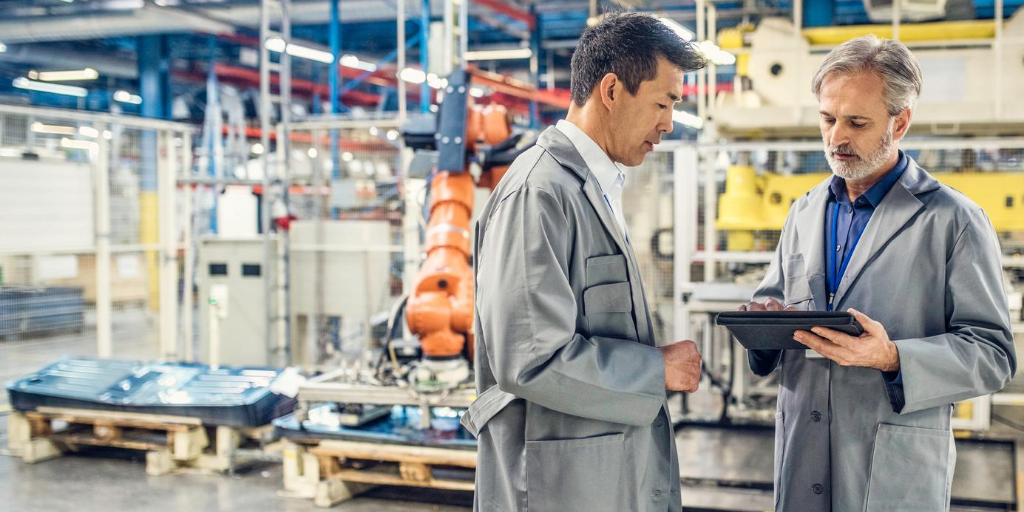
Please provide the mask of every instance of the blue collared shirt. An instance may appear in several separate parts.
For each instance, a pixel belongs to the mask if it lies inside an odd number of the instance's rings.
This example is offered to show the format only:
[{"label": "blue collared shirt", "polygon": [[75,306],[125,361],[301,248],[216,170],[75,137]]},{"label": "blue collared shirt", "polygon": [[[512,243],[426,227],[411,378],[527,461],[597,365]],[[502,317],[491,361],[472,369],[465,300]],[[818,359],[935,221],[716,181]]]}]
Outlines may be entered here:
[{"label": "blue collared shirt", "polygon": [[[867,191],[851,203],[847,192],[845,180],[837,176],[832,177],[826,211],[825,225],[826,281],[828,288],[828,308],[832,311],[832,299],[839,287],[847,266],[872,215],[881,202],[908,167],[909,158],[900,150],[897,164]],[[888,395],[895,411],[901,410],[905,402],[904,400],[901,373],[885,374]]]}]

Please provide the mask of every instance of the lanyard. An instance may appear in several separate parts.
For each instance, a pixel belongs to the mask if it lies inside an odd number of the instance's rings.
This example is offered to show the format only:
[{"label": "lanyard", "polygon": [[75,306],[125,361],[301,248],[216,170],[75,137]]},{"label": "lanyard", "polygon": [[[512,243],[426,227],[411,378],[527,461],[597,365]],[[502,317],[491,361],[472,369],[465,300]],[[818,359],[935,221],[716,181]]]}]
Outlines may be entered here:
[{"label": "lanyard", "polygon": [[[839,203],[837,201],[832,204],[832,219],[830,245],[828,249],[831,251],[831,259],[833,263],[831,279],[828,284],[829,289],[828,306],[828,311],[833,311],[833,302],[835,295],[838,290],[841,277],[844,275],[848,265],[863,233],[863,230],[855,236],[852,245],[849,246],[845,256],[841,262],[837,261],[838,254],[834,248],[837,244],[838,230]],[[850,228],[853,228],[852,221]]]}]

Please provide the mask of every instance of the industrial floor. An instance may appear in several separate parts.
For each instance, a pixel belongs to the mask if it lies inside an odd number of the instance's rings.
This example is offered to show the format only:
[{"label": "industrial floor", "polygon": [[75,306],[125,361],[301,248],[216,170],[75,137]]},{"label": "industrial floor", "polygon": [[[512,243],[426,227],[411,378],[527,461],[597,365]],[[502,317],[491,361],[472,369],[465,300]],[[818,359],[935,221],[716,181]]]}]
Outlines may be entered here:
[{"label": "industrial floor", "polygon": [[[162,512],[235,511],[255,512],[272,511],[296,512],[320,510],[309,501],[277,496],[282,483],[281,465],[268,463],[251,467],[230,478],[195,475],[146,476],[143,455],[96,454],[72,455],[30,466],[19,459],[0,455],[0,500],[3,510],[44,510],[50,512],[108,512],[125,510]],[[687,511],[771,511],[772,432],[768,429],[736,429],[685,427],[678,435],[684,506]],[[951,508],[956,512],[1010,510],[997,504],[1016,501],[1016,483],[1024,458],[1011,443],[958,442],[958,463],[954,483],[954,495],[962,503]],[[95,343],[88,331],[81,334],[70,333],[15,341],[0,341],[0,382],[10,381],[66,355],[95,356]],[[471,510],[471,494],[421,489],[383,488],[333,508],[338,511],[416,512],[421,511],[457,512]],[[148,331],[144,316],[123,312],[126,320],[138,320],[139,324],[121,322],[124,331],[114,333],[114,355],[127,359],[153,359],[158,352],[154,338],[135,334]],[[986,436],[1024,441],[1023,433],[995,423]],[[6,449],[6,393],[0,393],[0,454]],[[1024,407],[996,407],[995,413],[1024,425]]]}]

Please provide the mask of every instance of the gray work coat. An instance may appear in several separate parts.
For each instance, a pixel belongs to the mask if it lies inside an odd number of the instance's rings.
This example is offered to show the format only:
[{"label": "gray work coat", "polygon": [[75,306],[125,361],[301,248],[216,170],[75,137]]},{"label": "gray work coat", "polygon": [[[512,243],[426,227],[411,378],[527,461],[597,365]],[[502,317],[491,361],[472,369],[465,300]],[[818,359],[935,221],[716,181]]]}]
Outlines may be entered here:
[{"label": "gray work coat", "polygon": [[656,346],[636,257],[623,237],[594,177],[571,142],[556,128],[548,128],[533,147],[517,158],[485,205],[476,226],[475,249],[476,379],[479,395],[461,421],[479,439],[474,510],[481,512],[521,511],[540,512],[573,512],[680,511],[679,474],[673,433],[666,406],[664,360]]},{"label": "gray work coat", "polygon": [[[774,474],[776,510],[791,512],[931,512],[948,510],[956,454],[950,427],[952,403],[999,391],[1015,373],[1016,362],[997,238],[985,212],[964,195],[937,181],[913,161],[872,214],[833,300],[836,312],[852,307],[881,323],[899,350],[905,403],[901,411],[894,413],[883,374],[879,370],[841,366],[822,358],[808,358],[803,350],[769,351],[749,352],[749,363],[757,375],[781,371],[776,421]],[[829,183],[827,179],[793,204],[772,263],[753,300],[763,301],[771,297],[802,310],[826,311],[825,217]]]}]

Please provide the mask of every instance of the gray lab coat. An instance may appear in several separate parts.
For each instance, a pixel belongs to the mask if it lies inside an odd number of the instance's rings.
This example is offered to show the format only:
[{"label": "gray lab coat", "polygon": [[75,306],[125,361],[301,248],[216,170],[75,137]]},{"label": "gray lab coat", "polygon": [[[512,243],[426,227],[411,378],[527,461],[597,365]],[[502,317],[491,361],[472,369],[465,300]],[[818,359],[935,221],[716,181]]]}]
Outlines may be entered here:
[{"label": "gray lab coat", "polygon": [[[1001,390],[1015,374],[1016,362],[997,238],[985,212],[964,195],[937,181],[913,161],[872,215],[841,282],[834,302],[836,312],[853,307],[883,324],[900,353],[905,405],[899,413],[894,412],[881,371],[841,366],[822,358],[806,358],[803,350],[776,351],[749,352],[749,363],[756,374],[765,375],[778,368],[781,374],[776,421],[774,473],[777,511],[931,512],[948,510],[956,454],[950,427],[952,403]],[[793,203],[772,263],[753,300],[762,301],[772,297],[803,310],[826,311],[825,248],[825,216],[829,179]]]},{"label": "gray lab coat", "polygon": [[558,130],[550,127],[540,136],[537,145],[518,157],[488,200],[475,228],[475,282],[476,382],[480,394],[461,422],[478,437],[475,510],[481,512],[521,511],[540,512],[573,512],[680,511],[678,461],[666,404],[664,360],[657,349],[636,258],[623,237],[597,183],[572,143]]}]

